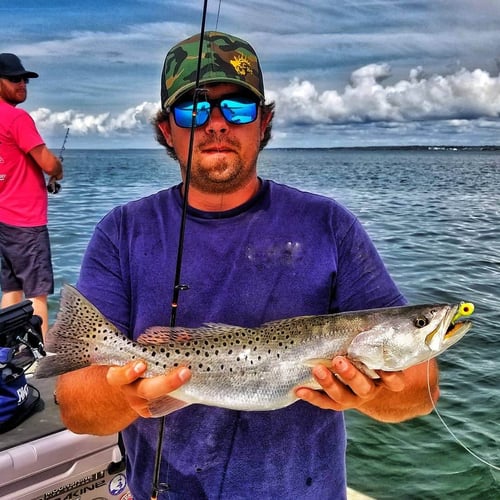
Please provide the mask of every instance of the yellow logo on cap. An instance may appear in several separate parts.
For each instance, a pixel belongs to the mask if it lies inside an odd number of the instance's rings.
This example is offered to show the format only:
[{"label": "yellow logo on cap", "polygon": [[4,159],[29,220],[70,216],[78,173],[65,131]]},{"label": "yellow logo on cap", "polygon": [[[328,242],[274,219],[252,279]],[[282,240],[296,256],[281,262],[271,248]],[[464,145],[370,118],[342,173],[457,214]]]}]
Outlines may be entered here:
[{"label": "yellow logo on cap", "polygon": [[242,55],[238,55],[233,58],[230,62],[233,67],[238,75],[245,76],[249,74],[253,74],[252,66],[249,59]]}]

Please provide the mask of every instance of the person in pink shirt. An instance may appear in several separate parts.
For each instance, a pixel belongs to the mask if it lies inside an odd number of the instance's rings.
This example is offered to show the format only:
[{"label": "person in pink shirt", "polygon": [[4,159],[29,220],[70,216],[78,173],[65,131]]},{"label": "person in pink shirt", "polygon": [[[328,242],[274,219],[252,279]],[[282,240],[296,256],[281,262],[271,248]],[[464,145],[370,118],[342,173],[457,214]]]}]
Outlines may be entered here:
[{"label": "person in pink shirt", "polygon": [[33,302],[34,313],[42,318],[42,333],[48,331],[48,315],[47,298],[54,290],[54,284],[50,244],[47,224],[48,198],[44,173],[49,176],[49,184],[63,178],[62,162],[48,149],[39,133],[31,116],[24,110],[17,108],[18,104],[23,103],[27,97],[27,85],[30,78],[39,78],[37,73],[25,70],[20,60],[15,54],[1,53],[0,58],[0,285],[2,290],[1,307],[7,307],[28,298]]}]

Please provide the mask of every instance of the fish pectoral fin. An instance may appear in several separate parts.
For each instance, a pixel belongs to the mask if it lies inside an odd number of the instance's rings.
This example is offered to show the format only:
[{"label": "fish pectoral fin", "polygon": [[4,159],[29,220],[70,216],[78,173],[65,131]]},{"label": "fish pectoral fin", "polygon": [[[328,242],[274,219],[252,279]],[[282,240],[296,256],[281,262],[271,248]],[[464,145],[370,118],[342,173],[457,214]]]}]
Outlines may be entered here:
[{"label": "fish pectoral fin", "polygon": [[[332,369],[332,359],[322,358],[311,358],[313,359],[308,359],[304,361],[304,365],[312,368],[317,365],[322,365],[326,367],[330,370]],[[363,363],[361,362],[350,360],[353,365],[364,374],[373,379],[377,379],[380,378],[376,371],[369,368]]]},{"label": "fish pectoral fin", "polygon": [[167,415],[183,408],[192,404],[172,397],[168,395],[162,397],[155,400],[149,405],[149,409],[152,417],[159,417]]},{"label": "fish pectoral fin", "polygon": [[378,379],[381,377],[380,376],[376,371],[372,369],[367,367],[364,363],[357,361],[351,360],[351,363],[360,371],[367,376],[373,379]]},{"label": "fish pectoral fin", "polygon": [[322,358],[312,358],[304,361],[303,364],[312,368],[313,367],[317,365],[322,365],[326,367],[331,370],[332,368],[332,359]]}]

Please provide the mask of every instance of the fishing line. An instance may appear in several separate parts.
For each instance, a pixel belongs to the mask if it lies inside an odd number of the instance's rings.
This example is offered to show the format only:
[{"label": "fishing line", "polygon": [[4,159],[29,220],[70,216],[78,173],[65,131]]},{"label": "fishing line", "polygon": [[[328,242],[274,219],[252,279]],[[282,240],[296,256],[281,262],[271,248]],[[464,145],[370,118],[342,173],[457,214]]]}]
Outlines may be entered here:
[{"label": "fishing line", "polygon": [[443,418],[439,412],[433,399],[430,384],[430,359],[427,363],[427,387],[429,396],[435,413],[440,421],[444,427],[457,443],[471,455],[479,461],[491,468],[495,470],[500,471],[500,467],[495,465],[491,463],[479,456],[461,441],[445,422]]},{"label": "fishing line", "polygon": [[218,23],[220,15],[222,0],[219,0],[218,5],[218,9],[216,18],[215,27],[215,31],[218,31]]},{"label": "fishing line", "polygon": [[[176,266],[171,307],[170,322],[170,327],[175,327],[179,296],[180,292],[189,288],[187,284],[181,284],[181,275],[186,225],[188,206],[188,199],[191,176],[191,171],[197,113],[197,105],[200,93],[205,92],[199,88],[201,71],[201,62],[203,51],[203,45],[208,4],[208,0],[204,0],[203,6],[201,26],[200,25],[198,57],[196,72],[195,87],[193,97],[193,111],[191,124],[184,184],[183,201],[177,253]],[[162,451],[164,438],[165,416],[159,418],[159,429],[157,446],[155,456],[151,500],[157,500],[158,494],[162,491],[167,491],[169,487],[168,484],[160,482],[160,475],[162,456]]]}]

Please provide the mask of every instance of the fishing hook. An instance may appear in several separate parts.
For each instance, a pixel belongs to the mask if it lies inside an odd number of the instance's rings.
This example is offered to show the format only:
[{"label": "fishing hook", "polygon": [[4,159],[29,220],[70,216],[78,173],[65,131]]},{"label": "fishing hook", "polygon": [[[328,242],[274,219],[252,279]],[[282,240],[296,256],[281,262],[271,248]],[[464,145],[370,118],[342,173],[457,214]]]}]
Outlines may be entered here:
[{"label": "fishing hook", "polygon": [[[191,171],[197,110],[197,105],[199,98],[199,94],[203,92],[199,87],[200,83],[201,63],[206,20],[207,14],[208,0],[204,0],[200,30],[199,46],[196,73],[195,89],[193,97],[193,112],[190,130],[188,153],[184,183],[183,201],[176,262],[176,266],[171,307],[170,322],[170,327],[175,327],[179,296],[180,292],[189,288],[187,284],[181,284],[181,275],[187,214],[188,206],[188,199],[191,176]],[[159,420],[159,430],[157,446],[155,456],[151,500],[157,500],[159,492],[168,490],[168,484],[160,483],[160,474],[165,422],[165,415]]]}]

